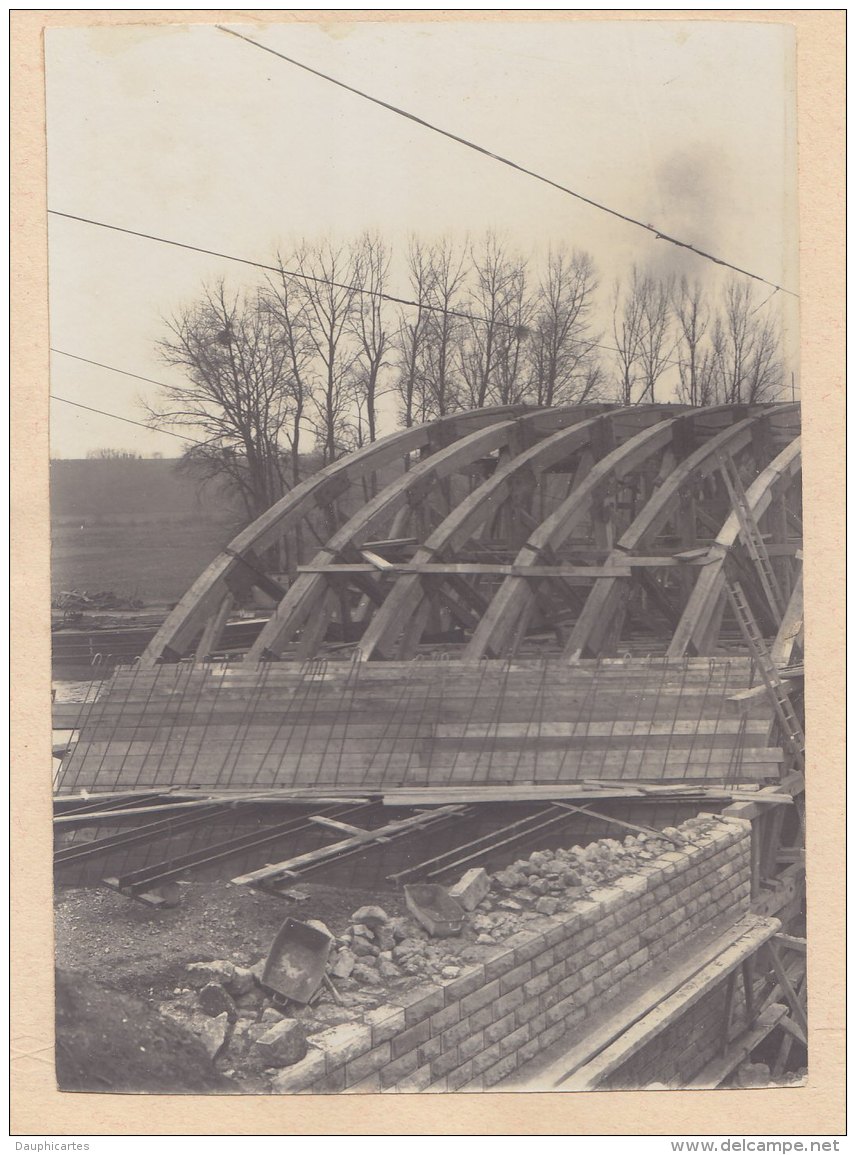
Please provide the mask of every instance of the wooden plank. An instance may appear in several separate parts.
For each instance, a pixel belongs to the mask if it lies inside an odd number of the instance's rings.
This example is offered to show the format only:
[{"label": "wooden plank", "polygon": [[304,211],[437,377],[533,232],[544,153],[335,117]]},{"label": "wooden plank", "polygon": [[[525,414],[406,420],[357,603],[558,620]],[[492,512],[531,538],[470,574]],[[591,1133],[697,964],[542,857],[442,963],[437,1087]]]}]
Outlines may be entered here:
[{"label": "wooden plank", "polygon": [[352,836],[361,836],[370,833],[364,828],[359,827],[320,815],[313,815],[308,818],[308,821]]},{"label": "wooden plank", "polygon": [[[727,699],[732,708],[742,712],[745,707],[759,701],[765,701],[769,693],[765,685],[761,684],[730,694]],[[787,679],[782,679],[782,687],[789,692],[793,684]]]},{"label": "wooden plank", "polygon": [[[553,1086],[568,1091],[592,1090],[646,1044],[679,1018],[718,984],[745,959],[758,951],[780,927],[778,920],[744,920],[734,928],[729,943],[714,955],[708,954],[700,968],[662,999],[649,1011],[587,1061],[573,1065]],[[672,987],[672,975],[667,984]]]},{"label": "wooden plank", "polygon": [[89,812],[83,815],[72,813],[53,817],[53,825],[58,826],[76,823],[81,824],[92,822],[110,822],[114,819],[161,812],[183,810],[204,807],[220,802],[230,805],[243,801],[253,804],[264,802],[280,801],[290,803],[306,801],[314,804],[348,802],[357,804],[368,800],[364,798],[344,797],[325,797],[320,790],[316,795],[302,791],[293,793],[280,792],[277,799],[272,798],[268,795],[260,795],[247,798],[241,798],[225,795],[210,796],[190,801],[179,801],[152,806]]},{"label": "wooden plank", "polygon": [[775,936],[775,942],[779,944],[804,955],[807,953],[807,944],[806,939],[781,932]]},{"label": "wooden plank", "polygon": [[789,1017],[785,1017],[781,1021],[782,1028],[803,1045],[807,1047],[807,1038],[805,1033],[802,1028]]},{"label": "wooden plank", "polygon": [[[567,722],[535,721],[529,726],[518,723],[499,722],[495,726],[439,724],[433,728],[439,738],[478,737],[489,734],[497,738],[503,737],[535,739],[543,737],[582,738],[590,736],[607,737],[611,739],[661,736],[666,737],[702,737],[720,735],[733,737],[742,732],[740,721],[702,719],[671,722],[634,721],[618,720],[611,722]],[[765,720],[747,723],[746,733],[766,734],[767,724]]]},{"label": "wooden plank", "polygon": [[637,799],[645,797],[641,790],[629,785],[624,789],[598,790],[573,784],[563,785],[549,785],[523,784],[525,785],[438,787],[407,787],[385,790],[382,797],[383,804],[392,807],[420,804],[427,806],[454,803],[536,801],[542,800],[549,801],[561,799],[596,800],[633,798]]},{"label": "wooden plank", "polygon": [[764,813],[763,799],[771,798],[784,802],[793,803],[794,797],[804,792],[804,776],[798,772],[793,772],[774,786],[764,787],[755,798],[748,802],[736,804],[723,813],[723,817],[735,817],[752,821]]},{"label": "wooden plank", "polygon": [[329,846],[305,853],[259,869],[231,880],[236,885],[251,885],[274,879],[278,876],[319,862],[338,855],[355,848],[381,839],[385,836],[421,826],[437,817],[459,813],[465,808],[459,805],[450,805],[428,813],[422,813],[409,818],[387,824],[375,830],[361,833]]},{"label": "wooden plank", "polygon": [[[417,803],[432,805],[454,802],[504,802],[550,800],[591,800],[652,799],[646,785],[629,781],[624,787],[613,785],[599,788],[593,783],[582,784],[578,783],[541,785],[534,783],[501,785],[464,785],[448,787],[404,787],[384,790],[383,799],[385,805],[396,806]],[[676,784],[674,789],[664,787],[662,792],[655,797],[662,801],[727,801],[732,795],[729,790],[720,786],[694,787],[691,795]]]},{"label": "wooden plank", "polygon": [[[606,685],[562,691],[546,687],[543,694],[511,683],[504,689],[485,686],[481,695],[453,681],[426,683],[414,678],[383,693],[366,693],[362,686],[343,682],[334,687],[310,689],[303,698],[285,699],[270,692],[247,696],[232,704],[224,694],[220,700],[197,700],[195,710],[156,702],[135,704],[112,703],[97,718],[85,719],[76,727],[88,731],[121,724],[235,725],[246,722],[252,709],[252,719],[270,724],[286,719],[295,723],[311,721],[317,716],[325,718],[349,714],[356,725],[387,716],[391,706],[406,708],[419,716],[421,701],[414,701],[410,690],[419,691],[418,697],[442,706],[443,716],[433,719],[441,724],[454,722],[456,714],[469,718],[472,709],[504,723],[523,720],[548,724],[576,717],[576,733],[583,725],[603,721],[636,721],[644,709],[647,723],[680,721],[709,722],[717,719],[723,699],[721,688],[707,695],[702,687],[668,688],[657,694],[643,686],[637,689],[631,683],[622,688]],[[750,717],[751,722],[770,721],[770,712],[763,701],[759,710]],[[721,730],[738,730],[723,716]]]},{"label": "wooden plank", "polygon": [[[396,564],[387,562],[383,567],[374,564],[364,565],[349,563],[306,565],[298,567],[298,573],[347,576],[358,574],[373,574],[381,567],[387,573],[405,576],[412,575],[441,577],[454,575],[499,576],[511,576],[544,579],[580,579],[586,581],[602,577],[629,578],[631,574],[630,566],[578,566],[566,565],[522,567],[511,564],[494,564],[461,562]],[[653,564],[660,568],[673,564],[669,558],[646,559],[642,558],[638,561],[633,558],[633,565]],[[362,556],[368,556],[364,550]]]},{"label": "wooden plank", "polygon": [[[363,571],[369,573],[379,570],[385,572],[397,569],[395,565],[368,549],[362,549],[360,554],[369,564],[367,571]],[[297,566],[298,573],[303,572],[341,572],[341,567],[337,566],[327,567],[326,571],[311,571],[304,567]]]}]

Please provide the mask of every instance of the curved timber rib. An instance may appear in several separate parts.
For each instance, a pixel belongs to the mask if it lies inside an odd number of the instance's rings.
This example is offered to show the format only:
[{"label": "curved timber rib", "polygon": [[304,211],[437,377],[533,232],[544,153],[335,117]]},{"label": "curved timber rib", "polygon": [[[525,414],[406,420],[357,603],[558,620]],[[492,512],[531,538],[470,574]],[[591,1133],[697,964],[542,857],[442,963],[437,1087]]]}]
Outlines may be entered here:
[{"label": "curved timber rib", "polygon": [[[507,445],[519,430],[514,420],[490,424],[486,429],[474,432],[431,456],[385,488],[357,514],[346,523],[314,557],[312,565],[321,567],[327,562],[335,563],[345,551],[374,528],[386,526],[411,495],[422,501],[433,487],[463,467]],[[250,661],[274,654],[295,635],[314,613],[311,635],[318,635],[326,626],[328,619],[323,603],[332,595],[325,572],[300,573],[250,650]],[[310,656],[304,643],[302,656]]]}]

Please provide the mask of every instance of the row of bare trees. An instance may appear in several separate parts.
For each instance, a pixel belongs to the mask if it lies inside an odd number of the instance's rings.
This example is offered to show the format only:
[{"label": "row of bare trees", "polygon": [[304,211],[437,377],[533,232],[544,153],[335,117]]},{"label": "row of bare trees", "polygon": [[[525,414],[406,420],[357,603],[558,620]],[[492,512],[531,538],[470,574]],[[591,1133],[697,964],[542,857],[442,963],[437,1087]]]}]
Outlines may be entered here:
[{"label": "row of bare trees", "polygon": [[774,400],[783,392],[783,370],[780,328],[774,314],[764,311],[746,281],[728,280],[718,300],[713,300],[700,282],[685,278],[658,279],[634,266],[625,284],[615,283],[612,299],[613,334],[617,369],[617,399],[626,404],[666,399],[656,387],[670,370],[678,372],[672,394],[677,400],[696,407],[717,404],[751,404]]},{"label": "row of bare trees", "polygon": [[635,266],[600,299],[598,274],[589,253],[557,245],[537,268],[512,251],[503,240],[490,233],[476,243],[411,239],[396,283],[407,281],[406,297],[394,297],[390,284],[391,250],[379,235],[365,234],[349,245],[303,243],[277,261],[280,272],[252,289],[231,292],[221,282],[169,318],[160,356],[184,377],[184,383],[166,388],[149,416],[196,439],[187,456],[205,476],[229,476],[252,518],[299,481],[308,453],[323,465],[379,436],[379,413],[395,408],[403,426],[473,407],[524,402],[545,406],[609,399],[627,404],[677,399],[693,405],[773,400],[781,388],[782,367],[778,326],[743,282],[731,281],[716,300],[700,283],[659,277]]}]

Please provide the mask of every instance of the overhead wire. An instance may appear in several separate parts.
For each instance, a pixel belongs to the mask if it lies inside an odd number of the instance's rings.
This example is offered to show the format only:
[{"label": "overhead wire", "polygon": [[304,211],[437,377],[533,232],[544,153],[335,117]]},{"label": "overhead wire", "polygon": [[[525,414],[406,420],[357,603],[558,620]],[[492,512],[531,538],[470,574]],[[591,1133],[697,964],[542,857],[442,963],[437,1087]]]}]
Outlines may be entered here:
[{"label": "overhead wire", "polygon": [[635,227],[642,229],[660,240],[690,252],[697,256],[798,298],[799,294],[764,277],[734,264],[666,233],[660,229],[601,203],[468,139],[440,127],[416,115],[329,75],[254,39],[218,23],[216,28],[313,75],[434,132],[508,167],[529,176],[594,208]]},{"label": "overhead wire", "polygon": [[[51,346],[50,351],[66,357],[110,371],[116,374],[153,384],[165,389],[173,390],[184,388],[179,385],[173,385],[154,379],[99,361],[76,354]],[[396,391],[394,386],[386,389],[377,391],[374,395],[376,399]]]},{"label": "overhead wire", "polygon": [[176,433],[162,427],[153,426],[75,401],[50,393],[50,398],[54,400],[104,416],[110,417],[145,429],[151,432],[156,432],[175,437],[188,442],[199,445],[204,445],[209,443],[184,435]]},{"label": "overhead wire", "polygon": [[118,368],[109,364],[79,355],[51,346],[49,351],[57,354],[101,368],[109,371],[168,389],[180,388],[180,386],[172,385],[126,370]]},{"label": "overhead wire", "polygon": [[[242,257],[139,231],[55,209],[47,209],[48,214],[76,221],[109,230],[253,267],[280,275],[346,290],[359,295],[375,297],[403,305],[486,324],[491,320],[486,317],[394,295],[306,273],[300,272]],[[494,323],[506,328],[518,328],[512,323],[498,320]]]}]

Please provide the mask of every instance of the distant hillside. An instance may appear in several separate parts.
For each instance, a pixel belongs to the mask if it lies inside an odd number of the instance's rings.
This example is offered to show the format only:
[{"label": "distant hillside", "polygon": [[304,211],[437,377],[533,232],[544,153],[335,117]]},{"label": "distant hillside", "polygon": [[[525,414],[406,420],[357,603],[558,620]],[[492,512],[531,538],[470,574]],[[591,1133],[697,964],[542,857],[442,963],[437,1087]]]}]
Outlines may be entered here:
[{"label": "distant hillside", "polygon": [[236,504],[221,484],[210,482],[204,485],[179,469],[179,459],[89,459],[52,461],[50,467],[52,519],[78,518],[95,520],[106,517],[158,518],[165,516],[178,519],[199,514],[230,520],[239,514]]},{"label": "distant hillside", "polygon": [[51,463],[52,594],[63,590],[105,591],[159,605],[175,602],[243,525],[242,513],[221,485],[209,483],[204,486],[177,468],[177,459],[58,460]]},{"label": "distant hillside", "polygon": [[[52,587],[54,597],[62,590],[112,591],[120,596],[142,600],[146,605],[174,603],[246,523],[244,512],[220,483],[201,484],[177,468],[175,459],[124,459],[56,460],[51,465]],[[348,517],[370,498],[367,479],[365,488],[358,485],[340,501],[340,509]],[[309,555],[327,530],[319,513],[314,534],[307,534],[303,546]],[[401,472],[397,464],[381,469],[374,480],[379,488]]]}]

